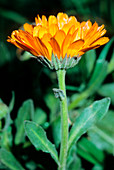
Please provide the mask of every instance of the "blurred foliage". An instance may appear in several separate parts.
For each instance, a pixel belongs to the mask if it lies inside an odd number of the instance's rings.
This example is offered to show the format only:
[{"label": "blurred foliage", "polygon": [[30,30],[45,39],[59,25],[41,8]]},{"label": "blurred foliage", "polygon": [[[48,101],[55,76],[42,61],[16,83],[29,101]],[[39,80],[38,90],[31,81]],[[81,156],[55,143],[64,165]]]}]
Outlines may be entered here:
[{"label": "blurred foliage", "polygon": [[[59,151],[60,137],[61,130],[60,125],[60,118],[59,101],[54,96],[52,89],[53,87],[57,87],[56,73],[44,67],[34,59],[30,57],[29,53],[17,50],[16,48],[6,42],[7,37],[14,29],[18,29],[20,27],[26,22],[34,22],[34,18],[38,13],[41,15],[45,13],[47,17],[51,14],[56,14],[60,11],[64,11],[71,15],[75,15],[79,21],[87,20],[89,19],[93,22],[97,21],[100,25],[104,23],[107,30],[107,34],[111,39],[107,45],[96,50],[91,50],[84,55],[77,66],[67,71],[66,80],[69,110],[69,124],[72,129],[74,123],[81,115],[84,108],[90,106],[96,100],[102,99],[104,97],[111,97],[111,104],[108,112],[102,120],[95,123],[91,129],[87,127],[86,133],[78,140],[77,144],[74,144],[69,153],[69,156],[67,162],[67,170],[79,170],[83,169],[88,170],[101,170],[114,169],[114,156],[113,158],[114,150],[114,72],[114,57],[113,46],[114,40],[113,36],[114,26],[114,1],[110,0],[65,0],[50,1],[42,0],[43,1],[35,0],[0,0],[0,99],[0,165],[0,169],[22,170],[24,169],[28,170],[47,169],[51,170],[58,168],[52,157],[57,163],[55,147],[51,143],[55,144],[57,151]],[[24,120],[33,121],[37,124],[29,125],[32,126],[39,124],[40,128],[43,137],[50,146],[49,148],[43,148],[46,152],[51,153],[52,158],[47,154],[39,151],[40,148],[35,146],[37,150],[31,145],[31,135],[29,142],[24,130]],[[46,130],[46,135],[42,128],[42,127]],[[11,91],[13,91],[11,98]]]}]

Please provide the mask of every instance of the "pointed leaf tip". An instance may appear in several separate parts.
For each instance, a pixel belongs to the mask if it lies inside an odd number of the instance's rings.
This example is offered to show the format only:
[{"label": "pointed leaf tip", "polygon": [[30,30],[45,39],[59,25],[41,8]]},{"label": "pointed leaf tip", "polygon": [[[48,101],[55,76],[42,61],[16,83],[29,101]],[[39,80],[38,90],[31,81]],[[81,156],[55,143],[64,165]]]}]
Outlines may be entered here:
[{"label": "pointed leaf tip", "polygon": [[110,102],[110,98],[108,97],[106,98],[105,98],[101,100],[96,101],[88,107],[84,109],[76,120],[70,131],[68,145],[69,145],[68,147],[70,151],[71,146],[85,133],[86,133],[89,128],[90,128],[101,119],[105,116],[109,108]]}]

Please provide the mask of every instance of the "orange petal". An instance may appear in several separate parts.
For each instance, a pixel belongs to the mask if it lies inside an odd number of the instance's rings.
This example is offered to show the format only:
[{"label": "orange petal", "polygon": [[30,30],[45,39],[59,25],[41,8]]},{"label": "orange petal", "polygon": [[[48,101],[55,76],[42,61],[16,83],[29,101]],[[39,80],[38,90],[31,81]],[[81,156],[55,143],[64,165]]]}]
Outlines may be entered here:
[{"label": "orange petal", "polygon": [[46,34],[48,32],[46,28],[45,27],[41,27],[38,32],[38,37],[41,39],[45,33]]},{"label": "orange petal", "polygon": [[80,39],[81,39],[81,27],[77,29],[75,33],[75,36],[74,41],[76,41]]},{"label": "orange petal", "polygon": [[8,39],[7,41],[13,44],[19,48],[29,52],[35,56],[38,56],[38,52],[37,52],[32,48],[29,46],[25,44],[21,44],[23,43],[21,41],[20,43],[12,39]]},{"label": "orange petal", "polygon": [[[74,39],[73,37],[74,41],[75,41],[79,39],[80,39],[81,33],[81,26],[79,22],[76,22],[75,28],[75,32],[73,34]],[[75,37],[74,38],[74,36],[75,36]]]},{"label": "orange petal", "polygon": [[86,41],[85,45],[84,46],[86,47],[91,46],[89,45],[93,43],[107,32],[106,31],[105,29],[100,32],[97,31],[94,35],[89,37]]},{"label": "orange petal", "polygon": [[60,30],[64,25],[65,24],[68,22],[68,15],[64,13],[60,13],[57,15],[58,25]]},{"label": "orange petal", "polygon": [[65,31],[59,30],[58,30],[54,37],[58,43],[61,50],[61,45],[62,45],[64,38],[65,40],[66,34],[63,32]]},{"label": "orange petal", "polygon": [[85,39],[89,39],[88,38],[93,36],[95,33],[96,31],[97,33],[98,26],[99,25],[95,22],[92,26],[88,31],[85,37]]},{"label": "orange petal", "polygon": [[79,49],[83,46],[84,42],[85,41],[81,39],[79,40],[78,40],[74,42],[71,44],[70,45],[68,48],[69,49]]},{"label": "orange petal", "polygon": [[30,32],[28,33],[33,34],[33,27],[34,29],[33,25],[31,25],[27,23],[26,22],[23,26],[25,31]]},{"label": "orange petal", "polygon": [[75,16],[70,16],[68,19],[68,23],[72,24],[73,26],[77,21],[77,20]]},{"label": "orange petal", "polygon": [[75,25],[72,25],[69,30],[67,34],[73,34],[74,33],[76,29],[75,30]]},{"label": "orange petal", "polygon": [[85,21],[81,23],[81,27],[85,28],[83,29],[85,30],[89,30],[91,28],[92,24],[89,19],[86,23]]},{"label": "orange petal", "polygon": [[68,34],[65,38],[62,44],[61,50],[62,58],[64,58],[67,52],[67,49],[72,41],[72,35]]},{"label": "orange petal", "polygon": [[47,25],[47,19],[45,15],[42,15],[42,26],[46,27]]},{"label": "orange petal", "polygon": [[72,58],[74,55],[78,55],[78,52],[83,45],[84,44],[84,40],[80,40],[82,39],[78,40],[74,42],[68,47],[67,53],[68,57],[70,55]]},{"label": "orange petal", "polygon": [[52,48],[49,42],[51,37],[52,37],[51,34],[48,33],[44,35],[42,39],[41,39],[43,43],[44,43],[48,50],[50,58],[49,58],[51,61],[52,49]]},{"label": "orange petal", "polygon": [[72,17],[69,17],[68,22],[65,24],[64,25],[62,29],[66,34],[69,32],[69,28],[71,32],[71,27],[73,29],[73,31],[76,26],[77,21],[75,17],[74,16],[70,16]]},{"label": "orange petal", "polygon": [[57,20],[55,16],[54,15],[50,15],[48,19],[48,22],[49,28],[51,24],[57,24]]},{"label": "orange petal", "polygon": [[103,36],[106,32],[106,30],[104,28],[100,33],[100,37]]},{"label": "orange petal", "polygon": [[97,30],[99,31],[103,30],[104,26],[104,24],[100,26],[100,28],[99,26]]},{"label": "orange petal", "polygon": [[[28,46],[29,46],[35,49],[36,49],[36,46],[35,46],[33,38],[31,34],[22,30],[19,30],[17,34],[14,35],[14,36],[16,39],[16,41],[20,42],[20,40],[23,45],[27,44],[25,45]],[[12,37],[13,37],[13,36],[12,35]]]},{"label": "orange petal", "polygon": [[[27,46],[31,47],[31,44],[29,43],[29,39],[31,36],[32,35],[24,31],[20,30],[19,31],[15,30],[17,31],[13,31],[11,35],[11,38],[17,42],[21,43],[25,46]],[[29,37],[26,36],[27,34],[28,36]],[[31,41],[30,40],[30,42],[31,42]]]},{"label": "orange petal", "polygon": [[87,22],[83,22],[81,23],[82,33],[81,32],[82,36],[81,34],[82,38],[84,38],[90,28],[91,28],[92,24],[89,20]]},{"label": "orange petal", "polygon": [[53,37],[55,35],[58,30],[59,29],[57,24],[51,24],[49,28],[49,32]]},{"label": "orange petal", "polygon": [[63,12],[59,12],[57,15],[57,20],[60,20],[60,18],[63,14]]},{"label": "orange petal", "polygon": [[106,44],[109,40],[109,38],[107,37],[103,37],[101,38],[100,38],[90,45],[94,46],[97,45],[102,45]]},{"label": "orange petal", "polygon": [[72,35],[72,41],[76,41],[77,39],[78,29],[78,27]]},{"label": "orange petal", "polygon": [[37,37],[34,37],[34,41],[38,50],[40,53],[40,55],[47,57],[45,58],[50,58],[49,55],[48,51],[46,47],[42,41]]},{"label": "orange petal", "polygon": [[43,26],[39,25],[35,27],[34,28],[33,33],[33,37],[37,36],[38,38],[38,35],[39,29]]},{"label": "orange petal", "polygon": [[99,37],[99,32],[97,31],[98,27],[98,24],[95,22],[91,28],[89,30],[84,38],[85,42],[85,44],[84,44],[86,47],[90,45],[93,41]]},{"label": "orange petal", "polygon": [[67,34],[69,30],[69,28],[70,30],[73,25],[69,23],[68,24],[64,24],[63,28],[61,29]]},{"label": "orange petal", "polygon": [[84,48],[79,51],[79,53],[81,52],[85,52],[84,53],[92,49],[95,49],[101,46],[99,45],[92,45],[92,46]]},{"label": "orange petal", "polygon": [[84,20],[82,23],[81,21],[81,27],[84,27],[86,23]]},{"label": "orange petal", "polygon": [[42,21],[40,17],[39,16],[38,14],[36,18],[35,16],[35,19],[36,25],[41,25],[42,23]]},{"label": "orange petal", "polygon": [[58,55],[57,56],[60,60],[60,48],[55,38],[52,37],[50,40],[50,43],[52,47],[54,55]]}]

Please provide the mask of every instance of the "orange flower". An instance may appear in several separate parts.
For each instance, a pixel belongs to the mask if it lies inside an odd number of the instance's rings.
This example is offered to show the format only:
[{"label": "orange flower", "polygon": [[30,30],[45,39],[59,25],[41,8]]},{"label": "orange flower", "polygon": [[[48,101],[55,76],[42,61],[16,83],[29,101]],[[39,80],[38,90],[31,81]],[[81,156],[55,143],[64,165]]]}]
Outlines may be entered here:
[{"label": "orange flower", "polygon": [[43,15],[41,19],[38,15],[35,19],[35,21],[36,25],[31,25],[27,23],[24,24],[24,30],[26,31],[20,30],[16,30],[12,32],[11,36],[10,38],[9,36],[7,41],[24,50],[29,52],[35,56],[39,58],[41,55],[49,61],[53,60],[52,59],[52,55],[53,53],[56,57],[57,56],[59,60],[60,58],[64,59],[66,55],[71,58],[74,57],[78,57],[84,54],[86,51],[97,48],[103,45],[109,41],[109,37],[102,37],[106,32],[105,28],[104,30],[104,25],[99,26],[96,22],[92,25],[92,24],[89,20],[86,22],[84,21],[80,23],[77,20],[74,16],[68,17],[68,15],[64,13],[58,13],[57,17],[50,15],[48,19]]}]

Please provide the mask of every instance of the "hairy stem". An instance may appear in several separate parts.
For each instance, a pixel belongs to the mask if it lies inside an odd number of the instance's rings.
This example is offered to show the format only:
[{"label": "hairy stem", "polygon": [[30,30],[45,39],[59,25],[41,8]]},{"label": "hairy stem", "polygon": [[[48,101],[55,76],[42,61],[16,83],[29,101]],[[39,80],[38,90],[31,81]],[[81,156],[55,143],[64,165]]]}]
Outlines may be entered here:
[{"label": "hairy stem", "polygon": [[68,114],[67,99],[66,95],[65,80],[65,75],[66,71],[64,70],[58,70],[57,72],[57,76],[59,85],[59,89],[63,91],[64,97],[63,99],[60,99],[60,103],[61,117],[61,140],[60,153],[59,162],[60,160],[60,165],[58,169],[59,170],[65,170],[66,168],[67,153],[68,149]]}]

